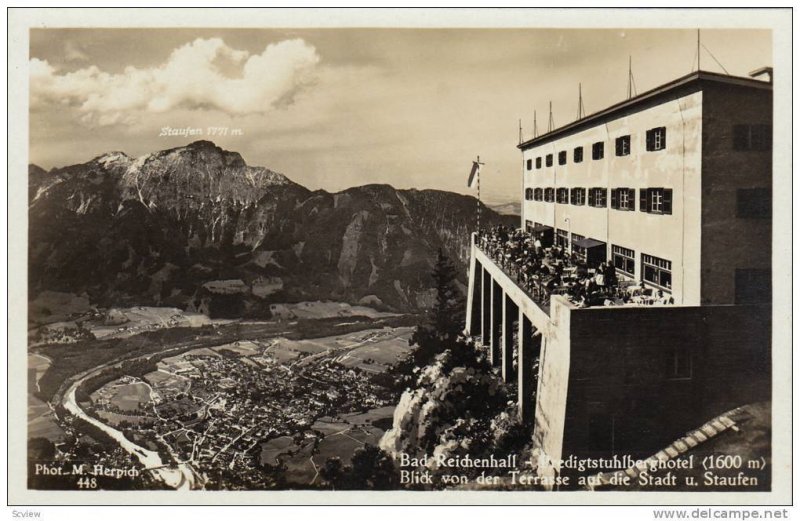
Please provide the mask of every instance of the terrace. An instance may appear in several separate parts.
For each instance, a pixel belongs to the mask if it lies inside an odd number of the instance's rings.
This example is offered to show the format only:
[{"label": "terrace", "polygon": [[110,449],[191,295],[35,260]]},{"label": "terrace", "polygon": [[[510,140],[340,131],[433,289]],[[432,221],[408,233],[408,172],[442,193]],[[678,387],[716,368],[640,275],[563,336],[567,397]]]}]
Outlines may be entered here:
[{"label": "terrace", "polygon": [[594,266],[588,264],[585,257],[559,246],[543,247],[539,236],[520,229],[510,229],[501,226],[481,231],[475,236],[475,246],[482,252],[541,309],[549,314],[550,297],[554,295],[561,295],[576,307],[668,305],[675,303],[671,295],[648,287],[643,283],[618,277],[614,264],[610,262],[601,262]]}]

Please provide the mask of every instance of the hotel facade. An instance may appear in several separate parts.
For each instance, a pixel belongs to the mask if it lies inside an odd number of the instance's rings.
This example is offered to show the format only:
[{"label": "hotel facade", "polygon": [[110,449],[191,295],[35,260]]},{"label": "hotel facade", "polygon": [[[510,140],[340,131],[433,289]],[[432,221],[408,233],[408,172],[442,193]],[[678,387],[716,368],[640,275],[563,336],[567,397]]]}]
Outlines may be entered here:
[{"label": "hotel facade", "polygon": [[523,183],[522,226],[541,232],[549,239],[592,261],[613,260],[619,274],[672,295],[676,304],[690,305],[768,302],[771,255],[771,174],[772,84],[765,81],[700,72],[682,78],[519,145],[523,156]]},{"label": "hotel facade", "polygon": [[771,313],[772,69],[754,71],[767,79],[737,77],[698,71],[519,144],[522,155],[522,227],[541,238],[545,246],[556,244],[578,255],[592,267],[611,260],[620,276],[672,297],[674,305],[577,307],[562,295],[552,295],[545,305],[535,299],[483,249],[475,234],[472,241],[466,331],[486,347],[490,359],[507,382],[516,382],[520,419],[531,426],[538,474],[551,476],[562,472],[559,461],[570,456],[651,455],[676,438],[729,409],[771,398]]}]

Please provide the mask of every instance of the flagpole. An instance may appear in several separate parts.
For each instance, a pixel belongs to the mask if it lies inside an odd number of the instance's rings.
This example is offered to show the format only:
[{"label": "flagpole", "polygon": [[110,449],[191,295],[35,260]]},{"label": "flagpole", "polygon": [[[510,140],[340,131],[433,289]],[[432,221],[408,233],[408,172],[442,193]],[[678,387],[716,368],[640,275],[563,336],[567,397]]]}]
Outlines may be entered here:
[{"label": "flagpole", "polygon": [[476,177],[477,185],[477,230],[479,234],[481,229],[480,224],[481,211],[480,196],[480,158],[481,157],[477,156],[477,164],[478,164],[476,173],[477,179]]},{"label": "flagpole", "polygon": [[477,156],[477,158],[473,163],[468,180],[467,185],[470,188],[477,187],[476,216],[476,232],[480,232],[481,228],[481,207],[480,184],[480,167],[482,164],[480,161],[480,156]]}]

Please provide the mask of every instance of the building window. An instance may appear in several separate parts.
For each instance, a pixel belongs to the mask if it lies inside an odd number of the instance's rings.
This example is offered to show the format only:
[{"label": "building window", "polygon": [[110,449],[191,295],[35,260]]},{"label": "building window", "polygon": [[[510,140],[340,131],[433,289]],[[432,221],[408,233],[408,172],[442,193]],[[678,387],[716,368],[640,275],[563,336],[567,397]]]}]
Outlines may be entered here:
[{"label": "building window", "polygon": [[611,208],[626,211],[631,211],[635,209],[635,189],[625,188],[616,188],[611,190]]},{"label": "building window", "polygon": [[549,167],[553,165],[553,154],[547,154],[546,157],[546,166]]},{"label": "building window", "polygon": [[567,248],[569,241],[569,235],[568,230],[556,229],[556,246],[563,248]]},{"label": "building window", "polygon": [[585,239],[585,236],[573,233],[572,232],[571,241],[572,245],[571,249],[574,254],[581,260],[585,262],[586,260],[586,248],[575,244],[577,241]]},{"label": "building window", "polygon": [[592,160],[598,160],[603,159],[604,155],[604,142],[597,142],[592,145]]},{"label": "building window", "polygon": [[616,156],[625,156],[630,154],[630,135],[627,135],[616,138],[615,145],[616,143]]},{"label": "building window", "polygon": [[733,129],[733,148],[736,150],[744,150],[765,151],[771,149],[772,131],[770,125],[735,125]]},{"label": "building window", "polygon": [[525,228],[527,232],[531,232],[534,226],[533,222],[529,220],[526,220],[525,223]]},{"label": "building window", "polygon": [[617,245],[612,245],[612,250],[613,262],[616,269],[631,277],[635,277],[635,256],[634,251]]},{"label": "building window", "polygon": [[666,149],[666,127],[659,127],[651,129],[646,132],[646,151],[656,151]]},{"label": "building window", "polygon": [[646,254],[642,254],[642,276],[643,280],[666,290],[671,291],[671,261],[659,258]]},{"label": "building window", "polygon": [[541,169],[542,167],[542,159],[541,157],[537,157],[536,160],[536,169]]},{"label": "building window", "polygon": [[543,191],[541,188],[538,188],[534,189],[534,200],[537,201],[542,201],[543,199]]},{"label": "building window", "polygon": [[576,205],[583,205],[587,202],[585,200],[586,198],[586,192],[585,188],[581,187],[576,187],[571,189],[571,204]]},{"label": "building window", "polygon": [[544,198],[545,202],[553,202],[554,200],[554,188],[545,188],[544,191]]},{"label": "building window", "polygon": [[525,191],[525,200],[529,200],[527,201],[533,200],[533,189],[531,188],[526,188]]},{"label": "building window", "polygon": [[581,163],[583,160],[583,148],[582,146],[580,147],[576,147],[573,152],[573,161],[576,163]]},{"label": "building window", "polygon": [[569,200],[569,193],[567,188],[558,188],[556,194],[556,202],[562,204],[568,204]]},{"label": "building window", "polygon": [[672,215],[672,189],[658,188],[643,188],[639,189],[640,211],[650,213]]},{"label": "building window", "polygon": [[742,218],[767,219],[771,218],[771,191],[767,188],[752,188],[750,189],[737,189],[736,196],[737,217]]},{"label": "building window", "polygon": [[558,153],[558,164],[561,165],[565,165],[567,162],[567,153],[566,151],[562,151]]},{"label": "building window", "polygon": [[673,346],[665,351],[666,360],[665,375],[667,379],[688,379],[692,377],[692,367],[690,351],[686,346]]},{"label": "building window", "polygon": [[600,207],[605,208],[607,205],[607,189],[603,188],[596,187],[589,189],[588,200],[588,205],[594,207]]},{"label": "building window", "polygon": [[528,171],[532,170],[532,159],[527,159],[526,163],[526,167]]},{"label": "building window", "polygon": [[771,302],[771,270],[767,269],[736,269],[735,274],[735,304],[763,304]]}]

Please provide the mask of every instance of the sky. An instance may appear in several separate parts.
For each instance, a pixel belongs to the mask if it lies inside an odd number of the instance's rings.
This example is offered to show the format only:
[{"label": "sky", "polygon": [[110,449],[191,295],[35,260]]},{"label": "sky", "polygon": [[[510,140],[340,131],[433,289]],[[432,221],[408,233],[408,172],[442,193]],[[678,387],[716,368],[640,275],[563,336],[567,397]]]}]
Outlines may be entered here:
[{"label": "sky", "polygon": [[[696,66],[697,33],[693,30],[551,29],[32,29],[30,35],[30,162],[47,169],[81,163],[110,151],[122,151],[134,157],[204,139],[241,154],[248,164],[276,170],[310,189],[334,191],[369,183],[387,183],[397,188],[431,188],[474,194],[465,184],[472,160],[479,155],[483,163],[481,188],[484,201],[497,203],[520,200],[521,154],[517,148],[521,118],[524,140],[532,137],[535,110],[540,133],[546,128],[550,101],[556,128],[576,120],[580,82],[586,115],[626,99],[629,56],[638,93],[691,72]],[[772,39],[770,30],[702,30],[701,69],[744,76],[758,67],[772,65]],[[160,136],[163,127],[201,129],[202,136]],[[228,129],[228,135],[210,135],[209,127]]]}]

